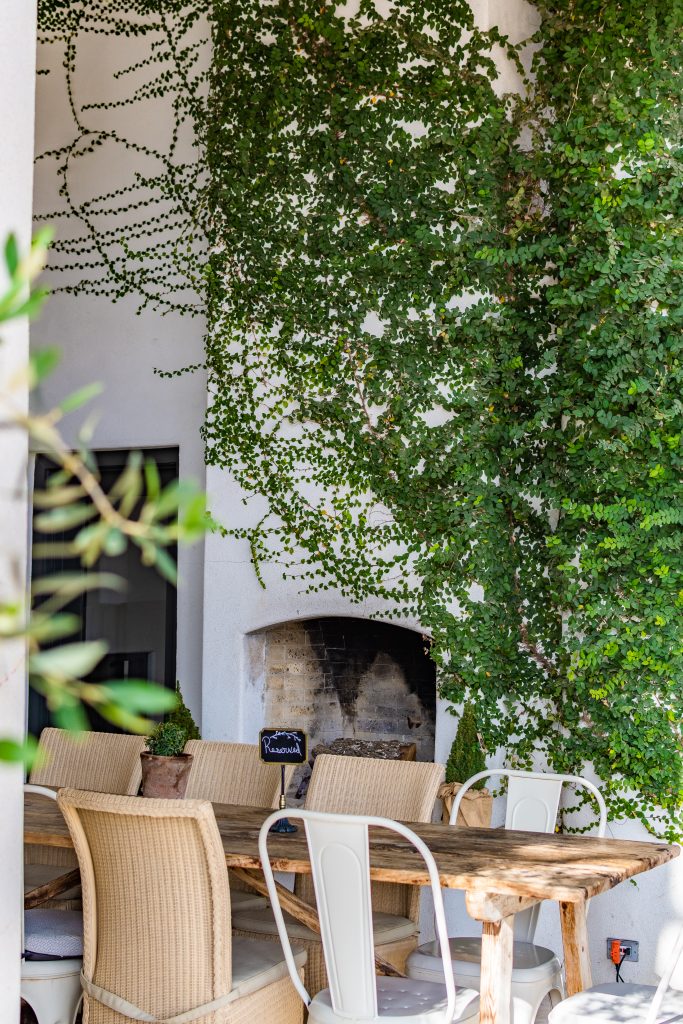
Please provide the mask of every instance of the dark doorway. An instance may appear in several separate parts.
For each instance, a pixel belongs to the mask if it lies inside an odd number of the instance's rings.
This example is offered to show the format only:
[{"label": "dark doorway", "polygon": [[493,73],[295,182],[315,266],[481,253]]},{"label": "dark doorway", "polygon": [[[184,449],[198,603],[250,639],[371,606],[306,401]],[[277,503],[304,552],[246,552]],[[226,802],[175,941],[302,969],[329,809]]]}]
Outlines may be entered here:
[{"label": "dark doorway", "polygon": [[[108,643],[109,652],[89,677],[92,682],[130,678],[147,678],[174,689],[176,674],[176,626],[177,604],[175,588],[160,576],[156,570],[141,563],[139,549],[130,546],[123,555],[115,557],[103,556],[90,571],[115,573],[126,581],[125,591],[92,590],[78,598],[68,609],[81,618],[80,634],[72,636],[69,641],[103,639]],[[126,466],[130,450],[102,450],[94,453],[103,489],[108,491]],[[162,487],[178,478],[179,452],[178,447],[143,449],[146,458],[153,459],[158,468]],[[55,555],[48,558],[35,558],[32,563],[32,578],[36,579],[49,574],[78,571],[80,567],[76,559]],[[46,726],[53,724],[44,697],[30,689],[28,730],[35,736]],[[56,467],[47,456],[37,455],[35,471],[35,489],[43,489]],[[66,542],[74,536],[75,530],[45,536],[34,529],[33,543]],[[91,728],[102,731],[119,731],[95,712],[87,709]],[[169,554],[176,558],[175,549],[169,549]]]}]

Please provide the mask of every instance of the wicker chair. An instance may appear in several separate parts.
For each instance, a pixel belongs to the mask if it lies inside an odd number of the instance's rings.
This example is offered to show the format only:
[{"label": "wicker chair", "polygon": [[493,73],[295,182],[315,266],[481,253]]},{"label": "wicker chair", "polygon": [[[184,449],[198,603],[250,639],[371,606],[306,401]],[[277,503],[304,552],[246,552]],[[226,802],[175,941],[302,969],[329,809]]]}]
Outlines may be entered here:
[{"label": "wicker chair", "polygon": [[[28,910],[24,916],[24,935],[21,977],[21,996],[31,1009],[38,1024],[75,1024],[81,997],[80,974],[82,963],[82,915],[75,911],[41,908]],[[23,790],[56,801],[56,793],[48,788],[26,783]]]},{"label": "wicker chair", "polygon": [[[140,754],[146,747],[145,737],[134,735],[92,732],[77,734],[51,727],[43,730],[40,736],[36,764],[29,777],[29,783],[54,788],[71,787],[115,794],[136,795],[141,783],[141,767]],[[73,850],[53,847],[29,846],[25,852],[25,880],[29,888],[45,882],[77,864]],[[65,910],[81,910],[80,891],[77,887],[59,898],[46,902],[45,908]]]},{"label": "wicker chair", "polygon": [[30,774],[29,783],[57,788],[71,787],[112,794],[137,795],[141,782],[141,769],[140,754],[146,747],[146,737],[125,734],[90,732],[75,734],[62,729],[46,728],[40,734],[37,765]]},{"label": "wicker chair", "polygon": [[[306,801],[306,809],[333,813],[380,816],[402,821],[427,822],[431,819],[438,789],[444,778],[444,765],[424,762],[394,761],[320,754],[316,759]],[[372,890],[375,949],[377,953],[400,970],[404,969],[407,957],[417,946],[420,887],[388,883],[373,883]],[[289,934],[307,950],[306,987],[313,996],[327,987],[328,983],[320,937],[291,918],[286,917]],[[234,914],[233,923],[237,935],[252,938],[269,938],[278,942],[277,928],[272,911],[268,910]],[[315,906],[312,878],[306,875],[297,875],[294,893]]]},{"label": "wicker chair", "polygon": [[[186,793],[187,799],[205,799],[215,803],[268,808],[277,807],[280,790],[280,769],[278,765],[262,763],[257,745],[197,740],[189,740],[185,747],[185,753],[194,756]],[[285,784],[288,785],[295,769],[294,765],[285,767]]]},{"label": "wicker chair", "polygon": [[[279,765],[262,763],[258,745],[230,743],[215,741],[189,740],[185,747],[185,753],[193,755],[193,760],[186,793],[186,799],[202,799],[217,803],[256,807],[273,808],[277,806],[281,782],[281,773]],[[231,875],[230,882],[232,909],[233,913],[267,907],[267,901]],[[285,787],[291,780],[295,766],[285,766]]]},{"label": "wicker chair", "polygon": [[[124,1024],[125,1020],[168,1019],[178,1016],[206,1024],[302,1024],[302,1006],[281,951],[271,944],[233,941],[230,929],[230,894],[221,840],[210,802],[191,800],[161,800],[106,795],[68,789],[59,791],[58,802],[70,830],[81,869],[83,889],[84,956],[83,960],[84,1024]],[[297,951],[297,969],[302,969],[306,954]]]}]

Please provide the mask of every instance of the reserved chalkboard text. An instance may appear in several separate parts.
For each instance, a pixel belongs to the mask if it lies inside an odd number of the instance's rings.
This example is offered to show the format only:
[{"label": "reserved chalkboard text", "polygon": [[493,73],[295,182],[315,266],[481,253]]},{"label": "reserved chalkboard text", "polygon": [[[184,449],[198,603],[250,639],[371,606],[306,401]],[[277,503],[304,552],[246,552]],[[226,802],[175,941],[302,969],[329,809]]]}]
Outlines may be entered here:
[{"label": "reserved chalkboard text", "polygon": [[307,735],[303,730],[261,729],[259,737],[261,760],[266,763],[283,764],[303,764],[307,759]]}]

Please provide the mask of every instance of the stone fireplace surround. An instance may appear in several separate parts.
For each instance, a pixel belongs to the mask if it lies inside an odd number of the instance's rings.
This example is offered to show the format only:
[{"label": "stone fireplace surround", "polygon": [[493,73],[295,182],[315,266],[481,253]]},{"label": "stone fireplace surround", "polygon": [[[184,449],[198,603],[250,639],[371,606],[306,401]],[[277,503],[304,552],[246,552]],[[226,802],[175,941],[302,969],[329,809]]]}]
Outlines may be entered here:
[{"label": "stone fireplace surround", "polygon": [[[436,697],[435,667],[428,656],[426,638],[419,633],[394,624],[353,617],[333,616],[281,623],[246,636],[246,686],[261,692],[262,725],[266,727],[297,727],[309,733],[309,758],[316,745],[342,738],[367,741],[398,741],[415,745],[418,760],[434,761]],[[307,765],[296,773],[290,792],[301,799],[305,792],[310,771]]]}]

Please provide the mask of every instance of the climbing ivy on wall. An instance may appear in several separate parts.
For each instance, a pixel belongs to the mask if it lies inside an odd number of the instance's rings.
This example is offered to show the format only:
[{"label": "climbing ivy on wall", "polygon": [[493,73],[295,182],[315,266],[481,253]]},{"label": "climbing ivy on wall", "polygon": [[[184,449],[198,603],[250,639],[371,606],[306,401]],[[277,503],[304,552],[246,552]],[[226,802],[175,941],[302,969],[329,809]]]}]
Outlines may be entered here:
[{"label": "climbing ivy on wall", "polygon": [[[559,0],[542,5],[533,49],[511,46],[494,31],[481,31],[462,0],[407,0],[401,7],[362,2],[342,9],[309,0],[262,5],[251,0],[215,0],[209,11],[214,45],[206,95],[171,74],[172,86],[190,97],[177,115],[191,118],[207,167],[184,177],[183,200],[207,242],[207,257],[194,253],[182,269],[206,307],[210,405],[205,428],[207,459],[239,479],[252,509],[248,539],[257,573],[271,560],[312,589],[338,588],[357,601],[383,597],[429,630],[446,698],[474,700],[484,745],[526,765],[536,752],[556,771],[597,771],[614,817],[635,816],[669,838],[683,835],[680,725],[683,715],[681,408],[681,145],[681,0],[636,5],[626,0]],[[131,264],[109,263],[104,276],[122,292],[139,290]],[[493,56],[521,75],[518,94],[502,94]],[[159,4],[120,2],[116,10],[159,11]],[[180,25],[193,4],[177,4]]]},{"label": "climbing ivy on wall", "polygon": [[[559,765],[592,762],[610,795],[613,813],[643,815],[656,804],[656,828],[679,838],[682,830],[681,723],[683,716],[683,444],[683,301],[683,133],[682,128],[683,6],[680,2],[647,4],[582,2],[551,5],[543,25],[536,106],[547,111],[543,125],[547,146],[536,153],[537,177],[547,188],[552,209],[544,236],[525,228],[520,240],[525,247],[540,241],[553,276],[544,291],[548,322],[556,338],[557,368],[544,415],[559,426],[552,441],[560,525],[548,542],[549,572],[557,579],[559,606],[567,611],[559,666],[564,677],[554,744]],[[525,275],[530,253],[514,276]]]},{"label": "climbing ivy on wall", "polygon": [[385,8],[363,1],[355,17],[307,0],[256,7],[248,0],[224,0],[216,5],[210,204],[217,216],[208,347],[212,398],[206,429],[208,460],[231,470],[257,502],[258,522],[248,532],[256,564],[284,553],[311,588],[338,587],[355,599],[387,596],[429,628],[445,697],[475,700],[484,743],[525,765],[537,750],[556,771],[596,770],[615,816],[638,816],[669,836],[681,834],[682,616],[681,503],[681,4],[568,0],[543,6],[531,84],[518,96],[498,96],[491,55],[497,36],[477,30],[466,4],[428,0]]},{"label": "climbing ivy on wall", "polygon": [[39,0],[39,75],[49,75],[49,87],[61,100],[50,108],[59,115],[46,134],[58,144],[37,154],[37,175],[44,175],[47,162],[57,187],[53,209],[38,211],[40,218],[56,226],[58,234],[51,253],[51,270],[62,273],[54,281],[54,289],[80,296],[103,296],[116,301],[131,295],[137,299],[139,312],[148,307],[164,314],[198,315],[206,309],[205,280],[202,273],[206,260],[209,216],[202,204],[206,167],[200,156],[206,119],[206,88],[209,42],[206,20],[211,0]]}]

